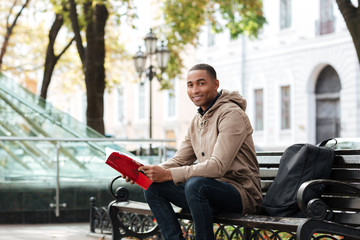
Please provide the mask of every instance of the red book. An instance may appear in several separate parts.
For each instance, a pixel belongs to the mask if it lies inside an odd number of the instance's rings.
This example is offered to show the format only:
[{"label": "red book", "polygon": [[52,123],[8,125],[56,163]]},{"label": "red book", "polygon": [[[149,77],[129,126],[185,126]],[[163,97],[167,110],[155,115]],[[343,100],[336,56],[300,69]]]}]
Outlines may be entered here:
[{"label": "red book", "polygon": [[146,190],[151,184],[152,182],[144,173],[138,170],[139,167],[144,165],[148,165],[149,164],[145,162],[132,156],[126,154],[122,152],[114,150],[110,148],[106,147],[105,149],[106,155],[106,159],[105,163],[107,164],[119,172],[123,175],[128,177],[141,187]]}]

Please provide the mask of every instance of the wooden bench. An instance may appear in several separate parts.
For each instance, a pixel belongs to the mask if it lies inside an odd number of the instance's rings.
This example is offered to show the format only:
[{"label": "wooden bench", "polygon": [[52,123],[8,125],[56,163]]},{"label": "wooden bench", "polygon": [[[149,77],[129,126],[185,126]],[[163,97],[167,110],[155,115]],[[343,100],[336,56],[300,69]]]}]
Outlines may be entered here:
[{"label": "wooden bench", "polygon": [[[214,233],[217,239],[288,239],[309,240],[323,234],[329,237],[320,239],[341,239],[332,237],[332,235],[338,235],[346,239],[360,239],[360,150],[345,150],[336,152],[330,180],[314,180],[303,184],[298,191],[298,204],[307,218],[293,218],[273,217],[261,215],[244,215],[229,213],[222,213],[214,216]],[[152,213],[146,203],[128,201],[129,193],[126,188],[118,188],[116,192],[111,188],[116,178],[109,184],[109,190],[117,199],[109,204],[108,211],[112,227],[112,236],[114,240],[121,239],[128,236],[143,239],[154,236],[160,237],[160,232],[152,217]],[[264,195],[276,176],[282,152],[257,152],[260,171],[262,188]],[[178,208],[174,208],[181,223],[186,239],[193,239],[194,233],[190,214],[182,211]],[[302,199],[309,187],[316,184],[325,184],[325,190],[320,199],[313,199],[305,206]]]}]

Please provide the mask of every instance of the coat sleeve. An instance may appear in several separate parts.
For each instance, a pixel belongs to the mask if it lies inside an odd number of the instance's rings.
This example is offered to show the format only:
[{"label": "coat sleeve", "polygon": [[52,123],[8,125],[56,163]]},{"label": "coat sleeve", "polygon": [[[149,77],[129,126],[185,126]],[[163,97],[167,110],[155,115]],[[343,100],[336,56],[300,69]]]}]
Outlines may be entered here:
[{"label": "coat sleeve", "polygon": [[170,168],[174,183],[180,183],[185,181],[192,177],[197,176],[212,178],[219,178],[224,176],[228,171],[246,138],[252,133],[252,128],[245,113],[241,110],[234,111],[229,110],[222,113],[218,119],[218,136],[210,158],[202,162],[195,165]]}]

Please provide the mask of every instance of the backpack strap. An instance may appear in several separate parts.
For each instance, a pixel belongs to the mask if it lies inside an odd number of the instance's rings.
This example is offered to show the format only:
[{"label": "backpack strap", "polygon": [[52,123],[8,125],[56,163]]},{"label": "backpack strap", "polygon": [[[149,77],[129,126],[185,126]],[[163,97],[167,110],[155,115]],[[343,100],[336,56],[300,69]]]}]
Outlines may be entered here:
[{"label": "backpack strap", "polygon": [[337,140],[334,138],[330,138],[328,139],[327,139],[323,141],[319,144],[320,148],[321,146],[325,146],[329,141],[333,140],[336,142],[331,146],[329,147],[334,148],[337,144]]}]

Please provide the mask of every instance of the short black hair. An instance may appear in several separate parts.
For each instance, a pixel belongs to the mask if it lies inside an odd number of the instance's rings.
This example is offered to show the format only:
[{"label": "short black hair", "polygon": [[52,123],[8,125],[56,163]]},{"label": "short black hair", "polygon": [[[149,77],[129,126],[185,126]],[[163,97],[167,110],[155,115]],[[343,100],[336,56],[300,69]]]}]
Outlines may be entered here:
[{"label": "short black hair", "polygon": [[214,79],[216,80],[217,79],[217,75],[215,70],[211,65],[203,63],[199,63],[201,64],[197,64],[192,67],[189,71],[189,72],[195,70],[206,70],[209,75]]}]

